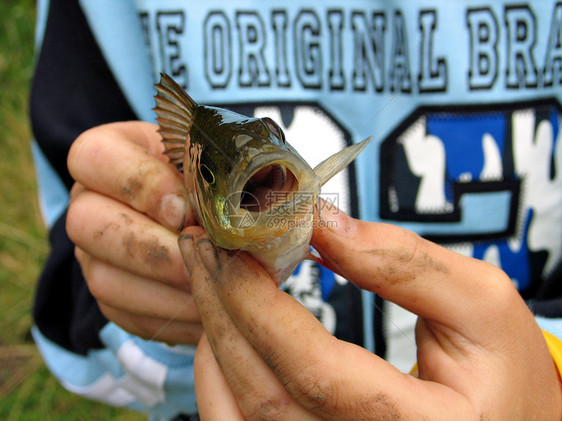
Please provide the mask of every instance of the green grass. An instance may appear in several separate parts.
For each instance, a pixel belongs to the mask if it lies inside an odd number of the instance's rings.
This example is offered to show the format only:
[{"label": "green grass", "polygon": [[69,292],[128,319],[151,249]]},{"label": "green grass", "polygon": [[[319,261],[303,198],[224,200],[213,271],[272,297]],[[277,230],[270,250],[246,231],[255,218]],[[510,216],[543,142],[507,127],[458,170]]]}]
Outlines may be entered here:
[{"label": "green grass", "polygon": [[35,176],[30,149],[31,135],[28,116],[28,99],[30,82],[33,71],[33,49],[35,10],[35,2],[31,0],[0,0],[0,333],[0,419],[13,421],[26,420],[82,420],[91,419],[138,420],[146,417],[121,409],[117,409],[81,398],[64,390],[44,365],[30,337],[31,309],[36,281],[48,252],[47,233],[42,221],[37,200]]}]

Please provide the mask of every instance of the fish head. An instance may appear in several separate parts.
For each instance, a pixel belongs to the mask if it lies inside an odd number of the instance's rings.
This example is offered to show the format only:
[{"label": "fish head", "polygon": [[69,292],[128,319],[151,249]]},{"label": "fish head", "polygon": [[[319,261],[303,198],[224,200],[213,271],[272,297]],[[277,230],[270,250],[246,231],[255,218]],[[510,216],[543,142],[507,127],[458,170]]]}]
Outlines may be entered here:
[{"label": "fish head", "polygon": [[[198,106],[190,133],[189,143],[186,147],[183,166],[186,185],[190,185],[199,215],[199,221],[217,245],[230,249],[246,249],[250,246],[271,247],[271,242],[285,234],[307,212],[306,218],[310,219],[313,204],[320,189],[320,183],[313,170],[306,162],[286,141],[282,129],[270,118],[252,118],[222,108],[203,106]],[[294,212],[298,208],[301,212]]]}]

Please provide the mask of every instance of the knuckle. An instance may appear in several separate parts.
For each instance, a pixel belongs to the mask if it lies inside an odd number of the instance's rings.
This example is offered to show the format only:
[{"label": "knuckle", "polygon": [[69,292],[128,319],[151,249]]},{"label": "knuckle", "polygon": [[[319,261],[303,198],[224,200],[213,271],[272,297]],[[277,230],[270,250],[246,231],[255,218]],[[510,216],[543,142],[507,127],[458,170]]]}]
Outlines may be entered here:
[{"label": "knuckle", "polygon": [[114,286],[115,284],[104,264],[92,257],[88,254],[83,252],[81,258],[79,261],[87,287],[91,295],[95,298],[98,303],[105,303],[109,305],[115,305],[116,301],[116,292]]},{"label": "knuckle", "polygon": [[72,176],[76,179],[77,174],[79,174],[84,153],[84,152],[89,145],[94,143],[95,139],[99,137],[98,132],[99,128],[91,128],[84,132],[79,135],[73,142],[69,150],[67,161],[68,168]]},{"label": "knuckle", "polygon": [[75,182],[72,187],[70,191],[70,204],[71,204],[86,190],[84,186],[82,184]]},{"label": "knuckle", "polygon": [[107,295],[105,278],[99,275],[98,271],[94,269],[82,266],[84,274],[85,279],[89,290],[91,294],[95,297],[97,301],[101,301],[102,302],[106,301],[106,295]]},{"label": "knuckle", "polygon": [[154,338],[154,333],[146,328],[146,318],[121,311],[98,301],[97,304],[100,311],[105,318],[119,326],[126,331],[145,340],[149,340]]},{"label": "knuckle", "polygon": [[138,316],[136,317],[132,317],[129,319],[131,323],[131,327],[127,329],[132,333],[144,340],[157,340],[161,339],[167,343],[166,338],[158,338],[159,331],[154,331],[147,329],[146,324],[142,319],[145,318]]},{"label": "knuckle", "polygon": [[98,126],[89,129],[83,132],[72,142],[67,158],[67,164],[70,174],[77,181],[79,181],[88,173],[92,160],[99,159],[99,152],[107,148],[107,139],[114,137],[117,133],[114,126],[119,123],[110,123]]},{"label": "knuckle", "polygon": [[197,344],[199,341],[203,332],[203,328],[201,324],[193,323],[185,323],[185,329],[182,336],[182,342],[189,344]]},{"label": "knuckle", "polygon": [[128,323],[120,318],[116,310],[109,306],[108,306],[101,302],[97,302],[98,308],[104,317],[108,320],[114,323],[131,333],[136,334],[136,332],[132,332],[127,326]]},{"label": "knuckle", "polygon": [[308,375],[301,381],[301,385],[297,391],[298,397],[297,399],[306,407],[310,409],[319,409],[331,406],[333,402],[337,401],[335,394],[335,388],[325,379],[323,379],[321,375]]},{"label": "knuckle", "polygon": [[[496,266],[491,266],[489,274],[487,278],[487,294],[493,300],[492,307],[499,311],[503,310],[509,312],[509,310],[515,302],[522,302],[520,294],[518,293],[512,280],[505,272]],[[505,308],[501,309],[501,305],[505,305]]]},{"label": "knuckle", "polygon": [[80,234],[84,228],[84,224],[86,213],[88,210],[86,206],[84,206],[84,199],[83,195],[76,195],[73,199],[68,208],[65,224],[66,224],[66,231],[69,237],[73,243],[77,244],[80,238]]},{"label": "knuckle", "polygon": [[333,398],[333,393],[330,386],[321,384],[320,380],[318,378],[314,379],[310,379],[301,386],[298,392],[301,401],[305,407],[313,409],[318,409],[326,407]]},{"label": "knuckle", "polygon": [[477,263],[481,268],[478,281],[491,290],[484,292],[488,295],[490,292],[502,294],[509,294],[514,288],[511,278],[500,268],[494,264],[483,261],[477,261]]},{"label": "knuckle", "polygon": [[283,394],[274,393],[274,394],[266,396],[264,395],[260,396],[253,404],[250,411],[243,411],[245,416],[249,420],[261,420],[265,421],[270,420],[278,420],[283,419],[287,411],[289,403],[288,397]]},{"label": "knuckle", "polygon": [[507,274],[500,268],[492,264],[486,262],[482,262],[488,266],[489,278],[493,279],[496,284],[502,287],[509,285],[511,286],[511,280]]},{"label": "knuckle", "polygon": [[74,247],[74,255],[76,259],[79,263],[81,267],[83,267],[85,263],[86,254],[83,250],[78,247]]},{"label": "knuckle", "polygon": [[[474,317],[483,317],[483,322],[490,324],[492,319],[497,323],[505,319],[506,314],[514,315],[518,311],[522,309],[528,309],[517,290],[511,278],[502,270],[498,267],[490,263],[482,261],[476,261],[479,268],[470,280],[471,290],[471,300],[477,300],[479,304],[479,315]],[[513,320],[509,317],[510,325]]]}]

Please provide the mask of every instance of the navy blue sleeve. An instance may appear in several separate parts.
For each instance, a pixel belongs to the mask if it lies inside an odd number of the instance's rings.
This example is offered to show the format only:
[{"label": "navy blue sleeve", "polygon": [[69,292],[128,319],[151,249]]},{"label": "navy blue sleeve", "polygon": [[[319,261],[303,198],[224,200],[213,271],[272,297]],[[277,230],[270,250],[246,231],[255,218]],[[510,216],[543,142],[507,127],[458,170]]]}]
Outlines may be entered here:
[{"label": "navy blue sleeve", "polygon": [[[79,134],[92,127],[109,122],[137,119],[114,79],[98,47],[77,1],[51,0],[44,36],[38,56],[30,100],[30,112],[34,137],[39,147],[68,189],[72,186],[72,180],[66,166],[67,155],[71,144]],[[65,213],[54,226],[50,234],[51,252],[38,284],[34,308],[35,323],[47,338],[66,349],[83,355],[91,348],[98,348],[102,346],[98,335],[99,331],[107,322],[99,310],[95,300],[90,294],[74,255],[74,246],[65,233]]]}]

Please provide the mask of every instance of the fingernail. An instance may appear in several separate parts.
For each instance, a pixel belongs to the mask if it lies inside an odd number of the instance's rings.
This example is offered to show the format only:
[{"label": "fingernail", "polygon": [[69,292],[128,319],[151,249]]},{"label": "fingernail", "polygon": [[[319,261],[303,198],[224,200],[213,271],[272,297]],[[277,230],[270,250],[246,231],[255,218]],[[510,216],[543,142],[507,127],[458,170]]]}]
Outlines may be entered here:
[{"label": "fingernail", "polygon": [[220,270],[220,265],[216,248],[213,244],[209,239],[204,238],[197,241],[197,249],[202,262],[205,267],[212,276]]},{"label": "fingernail", "polygon": [[186,216],[187,205],[184,197],[177,194],[168,194],[161,199],[160,206],[160,216],[162,223],[169,228],[178,232],[183,229]]},{"label": "fingernail", "polygon": [[186,267],[190,275],[191,275],[195,261],[195,249],[192,235],[185,234],[178,237],[178,243],[183,260]]},{"label": "fingernail", "polygon": [[357,229],[357,220],[348,215],[332,203],[322,200],[317,202],[320,215],[317,226],[322,229],[327,229],[339,236],[349,238],[353,236]]}]

